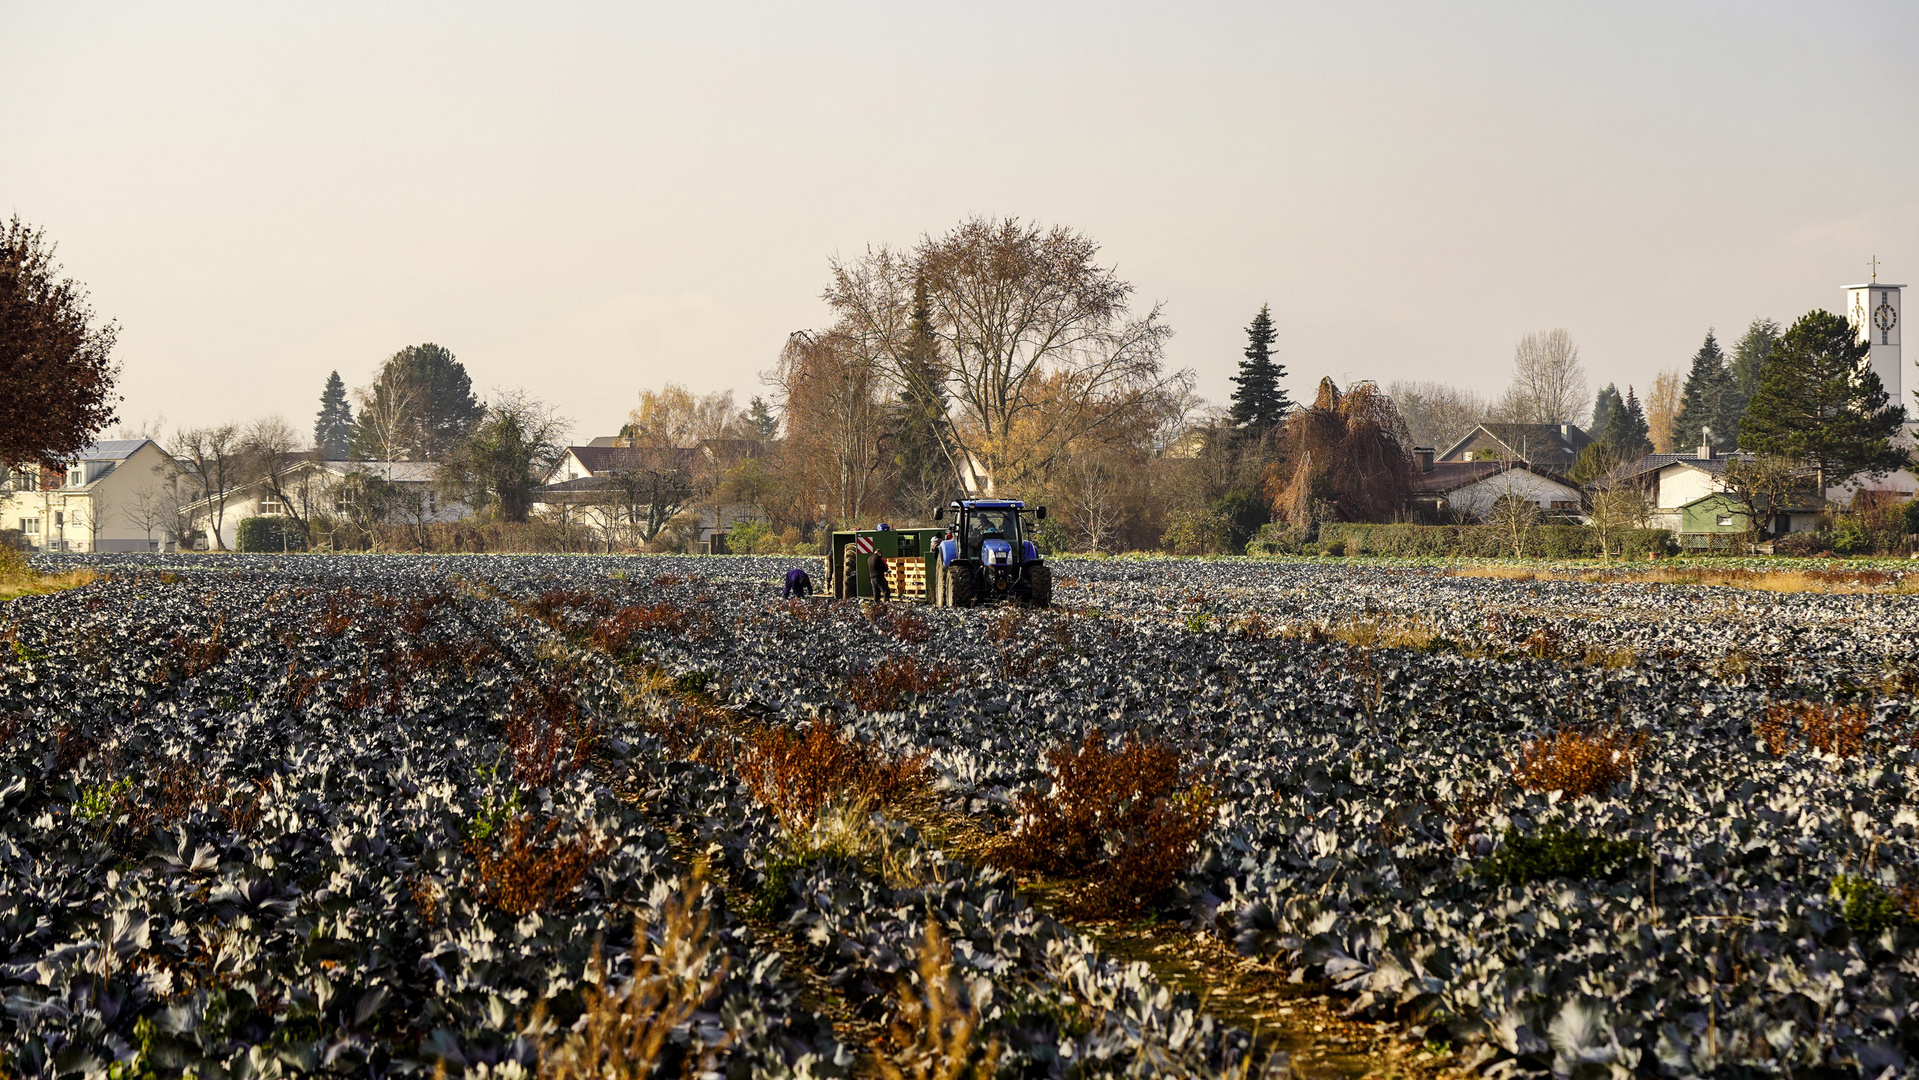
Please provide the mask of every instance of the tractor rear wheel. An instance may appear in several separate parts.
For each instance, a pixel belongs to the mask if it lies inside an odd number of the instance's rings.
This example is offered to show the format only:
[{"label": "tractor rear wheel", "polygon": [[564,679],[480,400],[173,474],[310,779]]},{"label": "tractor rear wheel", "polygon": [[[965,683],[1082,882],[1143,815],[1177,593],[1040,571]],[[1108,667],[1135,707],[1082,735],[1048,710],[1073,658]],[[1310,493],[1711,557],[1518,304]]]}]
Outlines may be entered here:
[{"label": "tractor rear wheel", "polygon": [[974,602],[975,580],[970,567],[955,565],[944,568],[942,575],[945,606],[951,607],[970,608]]},{"label": "tractor rear wheel", "polygon": [[857,580],[857,551],[854,545],[850,544],[844,549],[841,572],[837,584],[836,599],[858,598]]},{"label": "tractor rear wheel", "polygon": [[1026,571],[1029,605],[1036,608],[1050,608],[1052,597],[1052,578],[1050,567],[1043,564],[1028,567]]}]

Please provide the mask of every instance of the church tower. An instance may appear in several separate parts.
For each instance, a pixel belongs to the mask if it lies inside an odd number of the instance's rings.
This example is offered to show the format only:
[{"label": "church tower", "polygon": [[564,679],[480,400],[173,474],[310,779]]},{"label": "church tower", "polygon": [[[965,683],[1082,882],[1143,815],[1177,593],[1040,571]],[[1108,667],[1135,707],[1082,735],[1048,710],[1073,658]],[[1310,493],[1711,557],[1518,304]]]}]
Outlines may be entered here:
[{"label": "church tower", "polygon": [[1911,415],[1919,417],[1919,402],[1908,398],[1903,389],[1903,371],[1900,346],[1900,302],[1902,285],[1877,283],[1875,266],[1874,281],[1846,287],[1846,310],[1848,318],[1861,340],[1869,340],[1871,346],[1870,363],[1893,404],[1904,406]]}]

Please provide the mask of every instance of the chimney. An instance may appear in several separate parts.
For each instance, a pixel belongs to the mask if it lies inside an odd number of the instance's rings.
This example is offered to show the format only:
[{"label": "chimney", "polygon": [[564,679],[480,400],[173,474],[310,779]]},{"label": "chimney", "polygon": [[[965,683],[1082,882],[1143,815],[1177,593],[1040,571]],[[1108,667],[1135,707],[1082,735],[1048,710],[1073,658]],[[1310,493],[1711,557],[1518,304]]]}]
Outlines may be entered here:
[{"label": "chimney", "polygon": [[1432,447],[1415,447],[1412,451],[1419,473],[1430,473],[1433,469],[1436,450]]},{"label": "chimney", "polygon": [[1572,425],[1569,423],[1561,423],[1559,427],[1562,440],[1569,445],[1571,444]]},{"label": "chimney", "polygon": [[1696,457],[1700,460],[1712,460],[1715,454],[1714,449],[1709,443],[1702,443],[1697,450]]}]

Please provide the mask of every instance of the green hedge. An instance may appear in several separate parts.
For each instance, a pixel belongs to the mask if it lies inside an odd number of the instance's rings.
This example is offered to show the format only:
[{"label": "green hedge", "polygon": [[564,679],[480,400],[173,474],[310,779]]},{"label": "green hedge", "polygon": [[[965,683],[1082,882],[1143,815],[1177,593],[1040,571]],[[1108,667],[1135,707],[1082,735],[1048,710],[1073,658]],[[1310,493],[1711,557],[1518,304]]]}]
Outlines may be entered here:
[{"label": "green hedge", "polygon": [[241,553],[295,551],[304,550],[305,538],[297,524],[283,517],[256,517],[243,518],[237,526],[236,549]]},{"label": "green hedge", "polygon": [[[1510,557],[1514,554],[1511,536],[1495,526],[1329,523],[1321,525],[1316,544],[1306,542],[1303,528],[1275,524],[1265,527],[1247,546],[1249,555],[1314,553],[1406,557]],[[1530,530],[1525,545],[1526,556],[1546,558],[1588,558],[1600,555],[1597,534],[1590,527],[1573,524],[1547,524]],[[1642,558],[1650,552],[1669,553],[1672,549],[1671,532],[1661,529],[1634,529],[1617,532],[1613,541],[1614,553],[1630,558]]]}]

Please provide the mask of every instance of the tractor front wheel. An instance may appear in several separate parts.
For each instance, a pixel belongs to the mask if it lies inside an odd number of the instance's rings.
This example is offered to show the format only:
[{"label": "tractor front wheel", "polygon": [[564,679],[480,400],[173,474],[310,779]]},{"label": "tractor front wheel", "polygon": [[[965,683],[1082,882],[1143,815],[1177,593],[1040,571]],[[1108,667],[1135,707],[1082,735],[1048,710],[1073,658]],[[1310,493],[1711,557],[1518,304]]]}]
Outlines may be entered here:
[{"label": "tractor front wheel", "polygon": [[1050,567],[1042,564],[1028,567],[1026,573],[1029,605],[1036,608],[1050,608],[1052,597],[1052,578]]},{"label": "tractor front wheel", "polygon": [[841,574],[837,583],[836,599],[858,598],[857,575],[857,551],[854,545],[848,543],[843,553]]},{"label": "tractor front wheel", "polygon": [[945,605],[949,607],[969,608],[974,605],[975,579],[970,567],[954,565],[946,567],[942,574]]}]

